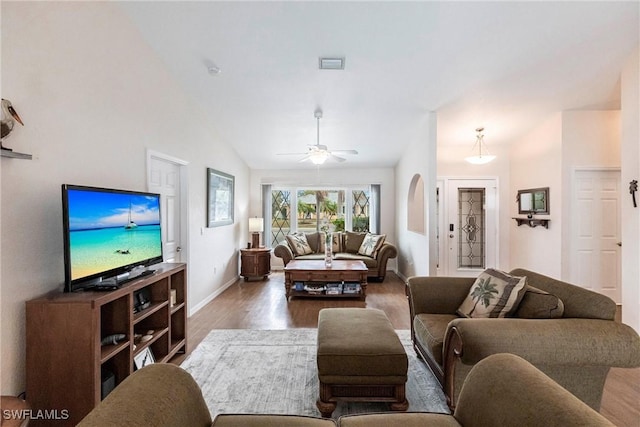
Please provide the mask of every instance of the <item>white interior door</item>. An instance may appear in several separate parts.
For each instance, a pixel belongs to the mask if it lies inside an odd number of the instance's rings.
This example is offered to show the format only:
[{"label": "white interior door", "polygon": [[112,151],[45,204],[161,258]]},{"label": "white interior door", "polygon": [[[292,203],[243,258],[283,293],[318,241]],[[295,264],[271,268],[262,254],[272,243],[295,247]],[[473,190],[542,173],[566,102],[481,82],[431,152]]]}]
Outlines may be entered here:
[{"label": "white interior door", "polygon": [[440,264],[445,264],[439,269],[446,276],[474,277],[487,268],[497,268],[497,181],[493,179],[443,179],[444,194],[440,194],[440,203],[445,202],[441,225],[439,246],[441,250]]},{"label": "white interior door", "polygon": [[149,157],[148,170],[148,187],[150,192],[159,193],[161,196],[161,211],[163,252],[164,262],[180,262],[182,259],[181,253],[182,249],[182,241],[181,182],[181,169],[182,165],[171,160],[152,155]]},{"label": "white interior door", "polygon": [[575,170],[572,208],[571,269],[571,282],[608,296],[617,303],[621,303],[621,278],[620,205],[620,182],[621,178],[619,170]]}]

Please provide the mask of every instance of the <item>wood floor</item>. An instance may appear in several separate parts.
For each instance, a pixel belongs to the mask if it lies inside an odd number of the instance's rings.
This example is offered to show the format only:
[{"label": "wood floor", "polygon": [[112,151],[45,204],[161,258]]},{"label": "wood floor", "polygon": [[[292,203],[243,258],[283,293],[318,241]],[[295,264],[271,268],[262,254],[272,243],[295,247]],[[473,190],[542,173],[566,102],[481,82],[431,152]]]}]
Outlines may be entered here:
[{"label": "wood floor", "polygon": [[[189,319],[189,347],[191,351],[197,346],[212,329],[280,329],[317,327],[317,318],[319,310],[326,307],[364,307],[381,309],[386,313],[396,329],[410,329],[409,311],[403,283],[396,275],[389,273],[384,283],[369,283],[366,302],[353,299],[328,299],[292,298],[288,303],[284,296],[284,280],[282,272],[275,272],[265,281],[239,281],[208,304]],[[640,369],[628,369],[612,368],[605,384],[601,413],[618,427],[640,427]],[[184,357],[174,360],[180,364]]]}]

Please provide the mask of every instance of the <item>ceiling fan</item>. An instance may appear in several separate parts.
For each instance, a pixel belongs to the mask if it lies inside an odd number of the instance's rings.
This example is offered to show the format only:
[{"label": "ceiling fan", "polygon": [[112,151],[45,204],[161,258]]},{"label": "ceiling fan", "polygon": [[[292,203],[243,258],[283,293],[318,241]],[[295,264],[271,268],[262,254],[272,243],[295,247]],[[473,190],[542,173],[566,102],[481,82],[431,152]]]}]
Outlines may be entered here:
[{"label": "ceiling fan", "polygon": [[339,162],[344,162],[346,159],[335,154],[345,155],[343,154],[358,154],[357,150],[328,150],[327,145],[320,145],[319,126],[319,122],[323,115],[322,110],[318,109],[314,113],[317,123],[317,143],[314,145],[308,145],[308,153],[278,153],[278,155],[300,155],[305,156],[298,161],[300,162],[309,161],[318,165],[322,164],[329,159]]}]

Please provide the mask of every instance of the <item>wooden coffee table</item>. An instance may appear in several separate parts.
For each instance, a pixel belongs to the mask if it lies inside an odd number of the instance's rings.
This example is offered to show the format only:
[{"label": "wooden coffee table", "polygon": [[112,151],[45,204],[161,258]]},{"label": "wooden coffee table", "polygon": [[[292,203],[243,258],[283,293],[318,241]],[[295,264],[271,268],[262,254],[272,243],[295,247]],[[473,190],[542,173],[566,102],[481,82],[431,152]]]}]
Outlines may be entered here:
[{"label": "wooden coffee table", "polygon": [[[285,281],[285,290],[287,299],[292,296],[307,297],[346,298],[359,298],[366,299],[367,278],[368,269],[363,261],[351,260],[333,260],[331,267],[326,267],[323,260],[292,260],[284,267]],[[312,293],[302,290],[296,290],[294,284],[300,282],[306,285],[324,285],[333,283],[342,284],[359,284],[361,290],[357,293],[342,293],[338,294]]]}]

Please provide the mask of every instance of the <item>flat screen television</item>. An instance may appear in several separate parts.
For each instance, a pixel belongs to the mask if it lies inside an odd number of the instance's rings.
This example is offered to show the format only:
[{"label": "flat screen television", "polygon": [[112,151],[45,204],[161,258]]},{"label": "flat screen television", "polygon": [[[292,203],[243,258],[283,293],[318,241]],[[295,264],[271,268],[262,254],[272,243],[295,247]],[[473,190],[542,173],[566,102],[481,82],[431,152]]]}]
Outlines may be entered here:
[{"label": "flat screen television", "polygon": [[[160,208],[160,194],[62,184],[62,189],[65,271],[65,293],[87,288],[107,286],[115,287],[131,276],[136,276],[147,266],[163,261],[161,233]],[[131,273],[135,269],[137,273]]]}]

